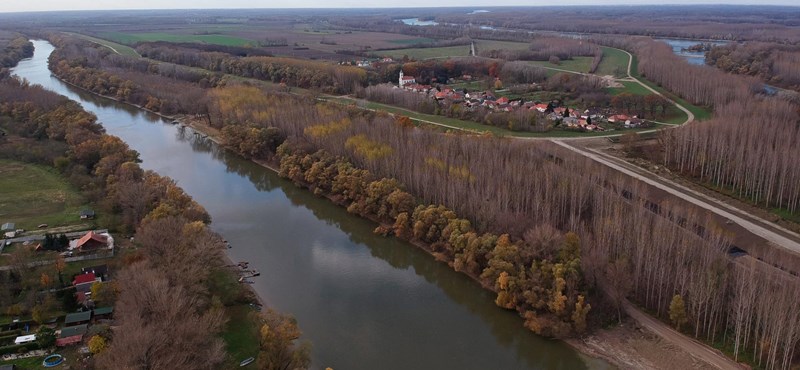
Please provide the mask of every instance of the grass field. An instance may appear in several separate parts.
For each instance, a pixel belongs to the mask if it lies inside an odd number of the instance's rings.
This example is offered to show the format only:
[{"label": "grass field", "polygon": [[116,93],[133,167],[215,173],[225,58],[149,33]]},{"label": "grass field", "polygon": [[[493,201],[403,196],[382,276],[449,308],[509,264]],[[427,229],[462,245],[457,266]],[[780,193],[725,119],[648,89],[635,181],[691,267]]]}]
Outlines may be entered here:
[{"label": "grass field", "polygon": [[628,55],[624,52],[617,49],[606,47],[601,47],[603,54],[603,58],[595,73],[602,76],[607,75],[612,75],[616,77],[627,77],[627,67],[629,59]]},{"label": "grass field", "polygon": [[387,41],[394,44],[403,45],[411,45],[415,44],[432,43],[437,41],[435,39],[427,38],[413,38],[411,39],[403,39],[389,40]]},{"label": "grass field", "polygon": [[248,305],[236,305],[234,306],[226,307],[226,314],[229,319],[222,334],[222,337],[226,345],[226,351],[237,366],[240,361],[250,357],[257,357],[259,349],[259,328],[255,325],[251,314],[255,310]]},{"label": "grass field", "polygon": [[635,95],[649,95],[653,93],[640,84],[636,82],[632,81],[619,81],[619,83],[623,85],[623,87],[617,88],[608,88],[610,95],[618,95],[624,93],[629,93]]},{"label": "grass field", "polygon": [[26,370],[43,369],[42,363],[44,356],[39,357],[33,357],[22,359],[13,360],[5,361],[0,361],[0,365],[15,365],[17,369]]},{"label": "grass field", "polygon": [[521,42],[500,41],[492,40],[477,40],[475,41],[477,52],[480,53],[481,51],[496,50],[529,50],[530,44]]},{"label": "grass field", "polygon": [[417,48],[403,49],[380,51],[375,53],[384,56],[388,56],[397,59],[402,59],[405,55],[412,59],[419,60],[434,58],[440,58],[460,56],[469,56],[470,52],[470,45],[464,45],[462,46],[456,46],[432,48]]},{"label": "grass field", "polygon": [[563,60],[558,64],[554,64],[547,61],[531,61],[530,63],[534,65],[549,68],[566,70],[575,72],[588,73],[591,67],[593,57],[574,57],[573,59],[567,60]]},{"label": "grass field", "polygon": [[87,40],[107,47],[118,54],[132,56],[137,57],[141,56],[132,48],[128,46],[116,43],[110,41],[89,36],[75,33],[67,33],[67,34]]},{"label": "grass field", "polygon": [[69,184],[53,169],[43,166],[7,160],[0,160],[0,223],[11,222],[16,223],[16,227],[28,230],[36,229],[37,225],[45,223],[51,227],[78,224],[82,223],[79,217],[80,210],[88,206],[87,202],[79,192]]},{"label": "grass field", "polygon": [[250,46],[257,45],[256,41],[251,40],[238,37],[217,34],[201,35],[191,35],[173,34],[160,32],[144,33],[133,33],[108,32],[100,34],[102,37],[120,43],[129,45],[138,42],[164,41],[169,42],[193,42],[224,45],[229,46]]}]

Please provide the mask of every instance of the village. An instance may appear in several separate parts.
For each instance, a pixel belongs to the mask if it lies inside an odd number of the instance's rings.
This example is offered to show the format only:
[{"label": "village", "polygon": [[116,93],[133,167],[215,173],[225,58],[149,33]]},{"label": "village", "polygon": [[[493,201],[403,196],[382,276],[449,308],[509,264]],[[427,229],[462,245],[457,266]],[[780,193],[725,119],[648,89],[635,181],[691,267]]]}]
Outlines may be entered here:
[{"label": "village", "polygon": [[[65,361],[67,352],[72,356],[87,356],[103,349],[110,334],[110,327],[117,290],[115,282],[111,280],[112,272],[107,261],[113,262],[116,250],[114,237],[105,229],[76,230],[61,232],[63,227],[50,227],[46,224],[40,224],[36,230],[30,231],[16,227],[15,222],[4,222],[1,228],[4,239],[0,239],[0,272],[4,283],[20,300],[4,309],[0,316],[0,351],[3,361],[34,359],[44,367],[54,367]],[[96,212],[84,208],[77,218],[84,222],[93,220]],[[36,283],[33,287],[27,278],[33,268],[41,274],[35,277]],[[3,368],[15,369],[13,364]]]},{"label": "village", "polygon": [[[461,105],[468,110],[472,110],[482,106],[492,112],[511,112],[519,110],[535,111],[543,115],[556,126],[561,125],[566,128],[585,131],[604,131],[611,126],[615,128],[631,128],[648,127],[650,123],[634,115],[616,113],[610,108],[589,107],[583,110],[561,106],[561,102],[557,100],[547,102],[535,101],[527,101],[521,98],[510,99],[505,96],[498,97],[498,93],[504,90],[486,91],[474,91],[470,92],[465,89],[460,91],[445,85],[436,86],[417,83],[416,78],[412,76],[406,76],[401,69],[399,77],[397,88],[416,93],[426,96],[440,104],[444,103]],[[460,80],[469,82],[474,78],[469,75],[463,75]]]}]

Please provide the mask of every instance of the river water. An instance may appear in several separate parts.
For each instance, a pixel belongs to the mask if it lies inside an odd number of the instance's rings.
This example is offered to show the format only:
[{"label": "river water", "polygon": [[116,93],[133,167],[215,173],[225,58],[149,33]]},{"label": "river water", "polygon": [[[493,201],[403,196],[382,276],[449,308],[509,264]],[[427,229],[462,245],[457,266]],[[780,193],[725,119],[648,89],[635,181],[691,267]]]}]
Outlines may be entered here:
[{"label": "river water", "polygon": [[337,370],[362,369],[563,369],[608,368],[607,364],[581,355],[562,342],[543,339],[525,329],[519,316],[494,306],[494,296],[469,279],[407,243],[374,235],[372,222],[348,214],[345,210],[296,187],[270,171],[226,151],[189,129],[182,129],[146,112],[72,88],[53,77],[47,68],[47,58],[54,48],[46,41],[34,41],[35,51],[33,58],[22,61],[13,73],[81,103],[85,109],[96,114],[108,133],[119,137],[140,153],[143,167],[172,178],[209,211],[213,221],[211,226],[233,245],[228,254],[233,261],[247,261],[263,275],[254,279],[253,287],[268,305],[296,317],[305,339],[312,341],[312,368],[332,367]]}]

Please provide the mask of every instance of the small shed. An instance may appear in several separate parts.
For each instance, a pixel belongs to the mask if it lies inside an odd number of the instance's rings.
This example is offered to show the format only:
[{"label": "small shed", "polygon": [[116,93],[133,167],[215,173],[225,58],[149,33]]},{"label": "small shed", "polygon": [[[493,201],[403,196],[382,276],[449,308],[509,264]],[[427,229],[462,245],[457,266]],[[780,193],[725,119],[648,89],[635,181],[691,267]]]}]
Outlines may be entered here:
[{"label": "small shed", "polygon": [[56,341],[56,345],[60,347],[69,346],[67,345],[77,344],[81,342],[85,333],[88,331],[88,326],[85,324],[80,325],[62,328],[58,337]]},{"label": "small shed", "polygon": [[0,231],[12,231],[16,230],[15,223],[7,222],[9,223],[6,223],[2,224],[2,227],[0,227]]},{"label": "small shed", "polygon": [[23,344],[32,342],[36,340],[36,334],[30,334],[32,335],[19,336],[15,338],[15,345]]},{"label": "small shed", "polygon": [[95,211],[94,211],[90,209],[85,209],[80,212],[80,219],[84,220],[87,219],[94,219],[95,217]]},{"label": "small shed", "polygon": [[66,327],[62,328],[58,338],[67,338],[78,335],[84,335],[88,330],[88,324],[83,324],[81,325]]},{"label": "small shed", "polygon": [[91,311],[86,311],[84,312],[79,312],[66,315],[65,320],[65,326],[70,326],[79,325],[83,324],[88,323],[91,317]]},{"label": "small shed", "polygon": [[104,307],[96,308],[93,310],[93,316],[96,317],[106,317],[104,318],[110,317],[113,312],[113,307],[109,306],[108,307]]}]

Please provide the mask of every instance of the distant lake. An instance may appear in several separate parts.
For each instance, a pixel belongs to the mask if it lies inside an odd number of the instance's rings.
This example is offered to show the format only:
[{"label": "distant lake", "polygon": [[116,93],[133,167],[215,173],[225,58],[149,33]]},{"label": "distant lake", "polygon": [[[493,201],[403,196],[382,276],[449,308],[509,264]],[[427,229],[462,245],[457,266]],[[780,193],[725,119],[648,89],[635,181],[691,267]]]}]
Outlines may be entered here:
[{"label": "distant lake", "polygon": [[684,58],[689,64],[698,65],[705,65],[704,52],[691,52],[683,50],[699,43],[710,43],[714,45],[725,45],[727,42],[679,39],[667,39],[657,38],[656,40],[667,43],[671,46],[674,53]]},{"label": "distant lake", "polygon": [[425,21],[421,20],[418,18],[407,18],[409,19],[404,19],[400,20],[405,24],[407,25],[420,26],[431,26],[438,25],[438,23],[434,21]]},{"label": "distant lake", "polygon": [[466,14],[471,15],[483,13],[488,13],[491,11],[485,10],[474,10],[471,12]]}]

